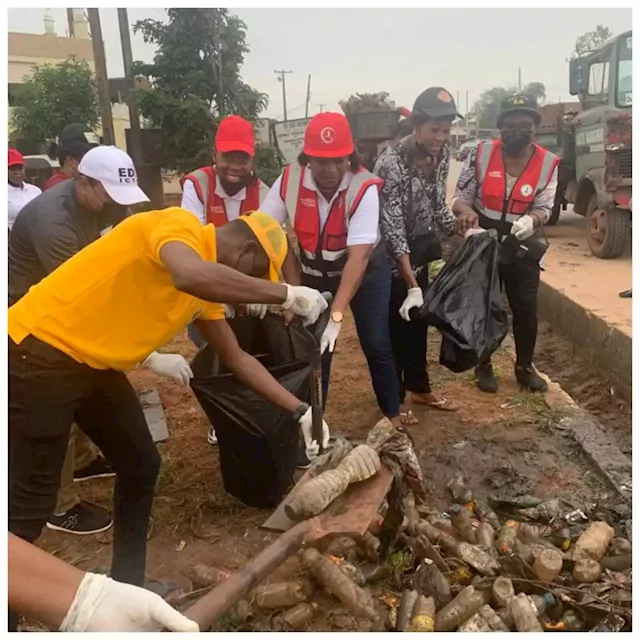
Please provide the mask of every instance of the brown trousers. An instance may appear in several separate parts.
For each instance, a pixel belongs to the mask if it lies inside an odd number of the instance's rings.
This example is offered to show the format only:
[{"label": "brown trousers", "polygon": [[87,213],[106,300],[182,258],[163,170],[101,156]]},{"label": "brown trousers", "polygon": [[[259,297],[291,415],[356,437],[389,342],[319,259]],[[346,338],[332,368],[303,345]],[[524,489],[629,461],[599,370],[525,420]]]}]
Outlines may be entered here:
[{"label": "brown trousers", "polygon": [[84,468],[96,458],[96,450],[95,446],[92,442],[78,426],[74,423],[71,428],[67,450],[61,475],[61,482],[57,497],[57,503],[54,514],[61,514],[65,513],[77,505],[80,500],[74,481],[74,470]]}]

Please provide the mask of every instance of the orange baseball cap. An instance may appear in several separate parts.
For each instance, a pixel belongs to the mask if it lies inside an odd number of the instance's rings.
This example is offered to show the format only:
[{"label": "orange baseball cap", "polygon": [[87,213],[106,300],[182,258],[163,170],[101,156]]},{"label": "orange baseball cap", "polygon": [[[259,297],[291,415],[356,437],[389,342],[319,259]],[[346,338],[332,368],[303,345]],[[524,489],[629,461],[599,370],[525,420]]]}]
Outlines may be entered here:
[{"label": "orange baseball cap", "polygon": [[305,131],[303,153],[310,157],[325,158],[341,158],[349,156],[354,152],[354,145],[352,133],[347,119],[343,114],[329,112],[325,112],[316,115],[308,124]]},{"label": "orange baseball cap", "polygon": [[236,151],[244,152],[253,157],[255,154],[255,135],[253,125],[242,117],[236,115],[232,115],[223,119],[220,123],[217,130],[215,138],[215,150],[225,153]]},{"label": "orange baseball cap", "polygon": [[287,254],[288,248],[286,235],[282,227],[278,222],[268,215],[260,211],[253,211],[242,215],[238,218],[249,226],[259,242],[269,259],[270,263],[268,278],[271,282],[279,283],[283,263]]}]

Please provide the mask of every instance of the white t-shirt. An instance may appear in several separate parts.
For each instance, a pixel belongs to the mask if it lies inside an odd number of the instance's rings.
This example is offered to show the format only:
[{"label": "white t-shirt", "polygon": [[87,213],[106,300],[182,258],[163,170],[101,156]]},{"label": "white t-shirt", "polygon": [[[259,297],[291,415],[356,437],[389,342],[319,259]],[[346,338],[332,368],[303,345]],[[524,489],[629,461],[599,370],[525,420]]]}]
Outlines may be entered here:
[{"label": "white t-shirt", "polygon": [[8,228],[11,229],[19,212],[29,202],[42,193],[42,192],[37,186],[24,182],[22,187],[16,187],[12,184],[8,184]]},{"label": "white t-shirt", "polygon": [[[184,182],[181,207],[193,213],[200,221],[203,225],[207,224],[205,207],[199,199],[194,185],[192,181],[188,180]],[[228,220],[230,221],[239,217],[242,203],[246,198],[246,188],[243,188],[233,196],[229,196],[223,188],[216,175],[215,194],[219,196],[224,202]]]},{"label": "white t-shirt", "polygon": [[[347,241],[348,246],[368,244],[376,244],[380,237],[379,232],[379,196],[376,184],[368,187],[349,222]],[[350,171],[346,173],[336,193],[329,202],[318,189],[310,170],[304,167],[303,187],[317,192],[317,198],[321,229],[324,229],[331,208],[340,191],[344,190],[350,185],[353,175]],[[280,194],[282,179],[282,174],[272,186],[267,197],[261,205],[260,210],[269,215],[283,225],[288,217],[286,205]]]}]

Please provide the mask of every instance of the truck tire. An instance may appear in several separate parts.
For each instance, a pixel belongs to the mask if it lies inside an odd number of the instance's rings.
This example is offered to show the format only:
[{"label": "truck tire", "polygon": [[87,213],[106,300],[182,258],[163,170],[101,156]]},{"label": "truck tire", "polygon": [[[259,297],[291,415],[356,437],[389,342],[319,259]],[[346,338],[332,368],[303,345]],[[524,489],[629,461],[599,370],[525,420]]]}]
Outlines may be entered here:
[{"label": "truck tire", "polygon": [[622,254],[631,235],[631,212],[613,207],[607,210],[599,209],[597,205],[597,197],[594,193],[589,203],[586,216],[587,226],[587,241],[590,249],[594,256],[603,259],[617,258]]}]

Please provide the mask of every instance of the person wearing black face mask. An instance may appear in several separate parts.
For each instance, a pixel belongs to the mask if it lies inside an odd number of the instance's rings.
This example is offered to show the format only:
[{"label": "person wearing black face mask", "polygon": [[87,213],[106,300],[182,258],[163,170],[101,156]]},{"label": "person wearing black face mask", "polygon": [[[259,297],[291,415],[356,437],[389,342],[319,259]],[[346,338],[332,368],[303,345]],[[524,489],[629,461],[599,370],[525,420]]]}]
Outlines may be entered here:
[{"label": "person wearing black face mask", "polygon": [[[481,142],[469,155],[461,172],[452,206],[457,222],[458,232],[463,236],[470,228],[496,229],[502,239],[513,234],[517,241],[523,242],[536,235],[549,218],[555,199],[559,158],[534,142],[536,132],[541,120],[538,105],[532,97],[516,94],[503,102],[497,121],[501,139]],[[508,256],[505,250],[500,256],[499,271],[513,314],[513,329],[517,355],[515,374],[520,386],[531,391],[546,392],[547,385],[534,369],[532,362],[537,336],[537,299],[540,276],[540,264],[528,258]],[[498,386],[490,361],[479,364],[476,370],[477,387],[484,392],[496,393]]]}]

